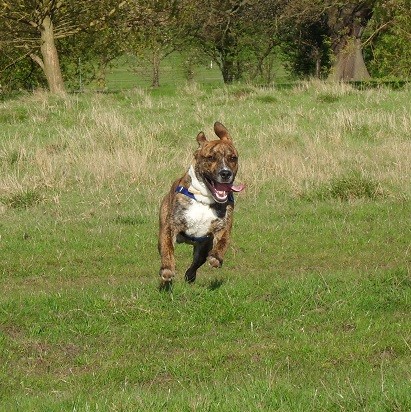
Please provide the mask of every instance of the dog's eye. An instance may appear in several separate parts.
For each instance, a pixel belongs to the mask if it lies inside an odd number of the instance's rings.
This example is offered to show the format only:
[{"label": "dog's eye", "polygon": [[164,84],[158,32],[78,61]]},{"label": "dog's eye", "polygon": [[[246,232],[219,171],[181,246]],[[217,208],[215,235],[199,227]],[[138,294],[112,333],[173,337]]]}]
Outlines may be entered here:
[{"label": "dog's eye", "polygon": [[216,160],[215,156],[211,155],[207,156],[207,161],[212,162],[214,162]]},{"label": "dog's eye", "polygon": [[229,159],[230,162],[237,162],[238,158],[237,156],[231,156]]}]

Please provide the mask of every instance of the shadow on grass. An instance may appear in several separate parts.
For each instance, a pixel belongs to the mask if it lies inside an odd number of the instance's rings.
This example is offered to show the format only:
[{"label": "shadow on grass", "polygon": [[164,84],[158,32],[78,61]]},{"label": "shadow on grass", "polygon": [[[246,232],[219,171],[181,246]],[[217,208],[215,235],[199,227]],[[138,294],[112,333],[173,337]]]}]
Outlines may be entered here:
[{"label": "shadow on grass", "polygon": [[169,282],[160,282],[158,288],[159,291],[162,292],[169,292],[171,295],[173,291],[173,284],[170,280]]},{"label": "shadow on grass", "polygon": [[207,287],[208,290],[213,291],[218,289],[226,282],[222,279],[212,279]]}]

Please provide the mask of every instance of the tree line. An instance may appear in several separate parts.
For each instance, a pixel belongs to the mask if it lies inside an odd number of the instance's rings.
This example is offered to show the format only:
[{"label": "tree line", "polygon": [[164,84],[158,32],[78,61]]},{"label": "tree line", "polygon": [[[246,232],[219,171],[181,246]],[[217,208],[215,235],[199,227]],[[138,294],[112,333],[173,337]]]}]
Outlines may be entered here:
[{"label": "tree line", "polygon": [[159,86],[159,70],[161,61],[171,53],[178,52],[184,55],[185,72],[189,79],[198,60],[207,57],[218,65],[225,84],[247,79],[269,84],[275,75],[276,59],[281,58],[290,74],[300,78],[312,76],[340,81],[364,80],[370,77],[387,77],[406,78],[410,76],[411,64],[411,0],[353,0],[346,2],[334,0],[101,0],[3,0],[0,7],[0,87],[6,89],[45,86],[53,93],[64,93],[77,74],[80,61],[84,80],[93,79],[103,84],[108,65],[123,54],[132,54],[149,62],[152,69],[152,87]]}]

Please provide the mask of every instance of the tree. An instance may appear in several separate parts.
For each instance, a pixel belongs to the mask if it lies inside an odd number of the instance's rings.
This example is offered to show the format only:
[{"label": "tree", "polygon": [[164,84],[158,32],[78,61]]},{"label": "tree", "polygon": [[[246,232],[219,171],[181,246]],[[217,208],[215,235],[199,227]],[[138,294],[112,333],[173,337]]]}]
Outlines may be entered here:
[{"label": "tree", "polygon": [[71,89],[82,90],[85,84],[94,81],[100,91],[106,89],[106,77],[108,68],[117,58],[125,53],[125,36],[124,31],[111,24],[104,27],[92,27],[73,35],[59,41],[59,51],[61,67],[65,81],[66,86]]},{"label": "tree", "polygon": [[372,17],[374,1],[353,1],[341,4],[337,3],[330,6],[326,13],[327,17],[327,23],[331,40],[331,47],[334,58],[330,74],[330,79],[338,81],[363,80],[370,77],[362,53],[362,43],[361,38],[368,22]]},{"label": "tree", "polygon": [[286,4],[286,0],[268,0],[264,1],[252,0],[248,0],[248,6],[244,10],[240,27],[239,46],[242,63],[245,73],[251,79],[268,84],[272,82],[274,76],[273,69],[273,63],[277,57],[277,50],[280,43],[280,34],[282,26],[281,20],[283,11]]},{"label": "tree", "polygon": [[20,50],[7,47],[2,48],[0,44],[0,92],[9,92],[21,89],[31,90],[37,87],[47,87],[44,76],[39,66],[31,58],[24,54],[22,55]]},{"label": "tree", "polygon": [[325,25],[325,30],[323,42],[330,41],[331,67],[329,78],[338,81],[361,80],[369,77],[362,53],[362,37],[364,30],[372,16],[376,0],[352,0],[344,3],[338,0],[289,0],[284,16],[287,26],[295,24],[296,30],[304,33],[302,38],[309,39],[313,43],[315,32],[308,33],[316,25]]},{"label": "tree", "polygon": [[286,58],[286,66],[292,73],[298,77],[313,77],[320,78],[329,71],[330,65],[330,55],[329,50],[330,46],[327,33],[327,26],[323,18],[321,20],[300,25],[292,26],[281,35],[282,39],[281,46]]},{"label": "tree", "polygon": [[90,28],[97,27],[104,27],[112,15],[125,4],[125,0],[118,4],[113,0],[106,0],[99,2],[92,0],[84,0],[80,2],[75,0],[41,0],[33,2],[32,0],[3,0],[0,13],[0,26],[1,48],[12,48],[19,51],[17,59],[6,64],[11,65],[23,57],[28,56],[39,65],[45,76],[50,92],[60,94],[65,92],[65,87],[61,70],[59,55],[56,44],[60,40]]},{"label": "tree", "polygon": [[220,69],[224,83],[231,83],[245,78],[245,74],[254,79],[257,77],[271,79],[270,71],[264,72],[264,63],[271,57],[277,44],[278,14],[287,0],[269,0],[263,2],[259,0],[197,0],[187,1],[191,6],[191,18],[190,27],[188,31],[196,45],[211,59],[216,62]]},{"label": "tree", "polygon": [[128,50],[134,54],[149,62],[152,69],[151,83],[152,87],[159,87],[160,83],[160,65],[162,60],[181,47],[185,26],[180,22],[183,18],[182,7],[179,1],[175,0],[132,0],[130,7],[130,15],[127,25],[129,29],[128,38]]},{"label": "tree", "polygon": [[382,77],[411,78],[411,15],[410,11],[411,5],[411,0],[386,0],[378,3],[374,9],[373,17],[365,33],[365,50],[369,59],[370,72],[376,77]]},{"label": "tree", "polygon": [[241,25],[245,9],[248,5],[247,1],[235,0],[207,0],[205,1],[196,1],[192,3],[192,17],[190,31],[193,38],[206,55],[216,62],[220,69],[225,83],[230,83],[241,78],[242,70],[240,47]]}]

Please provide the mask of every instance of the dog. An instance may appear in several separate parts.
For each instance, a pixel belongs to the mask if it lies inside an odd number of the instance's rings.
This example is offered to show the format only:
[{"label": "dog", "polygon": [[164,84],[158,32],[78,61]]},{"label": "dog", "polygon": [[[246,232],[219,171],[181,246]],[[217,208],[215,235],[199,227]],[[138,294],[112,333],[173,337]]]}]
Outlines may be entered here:
[{"label": "dog", "polygon": [[214,132],[220,139],[208,141],[203,131],[197,135],[198,148],[194,154],[194,158],[187,172],[179,179],[174,182],[169,192],[162,201],[160,208],[158,249],[161,258],[160,279],[160,288],[166,288],[170,287],[175,276],[175,260],[174,251],[175,243],[187,243],[193,245],[193,261],[185,273],[185,280],[190,283],[195,282],[197,271],[207,260],[212,267],[217,268],[222,266],[225,253],[228,248],[233,219],[234,201],[233,192],[239,192],[244,189],[244,185],[235,185],[234,182],[238,168],[238,153],[225,126],[219,122],[214,123]]}]

